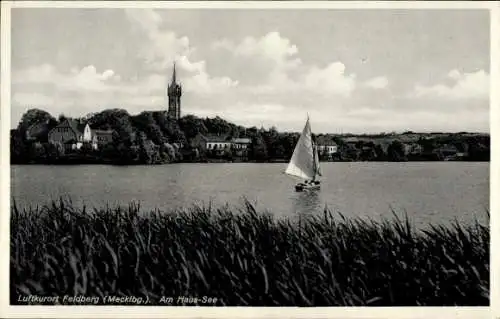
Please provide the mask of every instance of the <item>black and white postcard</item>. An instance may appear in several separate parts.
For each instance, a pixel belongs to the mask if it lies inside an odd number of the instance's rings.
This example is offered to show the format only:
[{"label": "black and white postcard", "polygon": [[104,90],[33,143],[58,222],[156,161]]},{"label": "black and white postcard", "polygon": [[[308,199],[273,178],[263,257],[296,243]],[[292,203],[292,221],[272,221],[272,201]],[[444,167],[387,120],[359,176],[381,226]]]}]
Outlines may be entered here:
[{"label": "black and white postcard", "polygon": [[494,154],[495,125],[499,124],[497,93],[493,92],[499,69],[498,6],[493,2],[133,2],[10,2],[2,2],[2,151],[1,236],[2,266],[1,317],[166,317],[170,316],[392,318],[494,318],[497,263],[494,258],[494,218],[499,205],[489,199],[498,183],[498,155]]}]

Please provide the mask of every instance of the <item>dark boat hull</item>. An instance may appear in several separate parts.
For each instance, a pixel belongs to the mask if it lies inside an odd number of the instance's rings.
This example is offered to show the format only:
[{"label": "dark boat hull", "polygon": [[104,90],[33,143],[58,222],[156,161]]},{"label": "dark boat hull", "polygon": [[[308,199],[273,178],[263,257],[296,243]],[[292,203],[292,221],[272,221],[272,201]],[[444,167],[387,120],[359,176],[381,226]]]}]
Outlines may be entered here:
[{"label": "dark boat hull", "polygon": [[307,191],[318,190],[320,189],[320,185],[308,185],[300,183],[300,184],[295,185],[295,190],[299,192],[302,191]]}]

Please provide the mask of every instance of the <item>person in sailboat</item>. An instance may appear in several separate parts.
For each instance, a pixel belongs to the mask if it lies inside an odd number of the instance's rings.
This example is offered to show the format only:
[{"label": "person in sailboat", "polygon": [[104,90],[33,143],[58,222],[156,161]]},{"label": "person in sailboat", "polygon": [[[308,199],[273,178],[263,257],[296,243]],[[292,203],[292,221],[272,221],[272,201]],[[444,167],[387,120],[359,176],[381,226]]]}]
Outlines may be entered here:
[{"label": "person in sailboat", "polygon": [[302,184],[307,185],[319,185],[320,183],[321,182],[316,180],[312,179],[314,180],[304,180],[306,181]]},{"label": "person in sailboat", "polygon": [[320,181],[316,180],[306,180],[305,184],[314,185],[319,185],[320,183]]}]

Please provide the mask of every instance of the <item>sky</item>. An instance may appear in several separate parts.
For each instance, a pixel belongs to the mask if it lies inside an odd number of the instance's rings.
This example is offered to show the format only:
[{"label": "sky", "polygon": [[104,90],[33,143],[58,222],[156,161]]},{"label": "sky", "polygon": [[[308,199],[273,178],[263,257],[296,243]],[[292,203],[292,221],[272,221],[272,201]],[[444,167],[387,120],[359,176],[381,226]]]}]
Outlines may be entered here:
[{"label": "sky", "polygon": [[33,107],[44,109],[56,117],[60,114],[77,117],[111,108],[122,108],[133,114],[147,111],[167,109],[165,86],[171,79],[173,61],[177,66],[177,77],[183,88],[182,115],[191,114],[201,117],[221,117],[238,125],[264,127],[274,126],[280,131],[301,131],[309,114],[313,133],[372,133],[398,131],[470,131],[489,132],[490,30],[488,10],[332,9],[257,10],[243,9],[108,9],[14,8],[12,12],[12,69],[11,126],[15,128],[24,112]]}]

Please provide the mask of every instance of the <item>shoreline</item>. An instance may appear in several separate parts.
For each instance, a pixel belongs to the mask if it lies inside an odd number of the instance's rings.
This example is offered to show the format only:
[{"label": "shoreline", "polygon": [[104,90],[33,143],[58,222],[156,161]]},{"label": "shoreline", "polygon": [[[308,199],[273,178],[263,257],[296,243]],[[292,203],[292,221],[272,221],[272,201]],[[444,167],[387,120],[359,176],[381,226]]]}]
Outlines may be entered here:
[{"label": "shoreline", "polygon": [[[176,162],[154,163],[150,164],[144,163],[113,163],[110,161],[99,162],[95,161],[76,161],[60,162],[31,162],[27,163],[11,162],[10,165],[36,165],[59,166],[88,165],[98,165],[121,166],[156,166],[176,164],[238,164],[242,163],[263,164],[286,164],[290,161],[281,160],[259,161],[241,161],[219,160],[195,161],[180,161]],[[384,160],[370,161],[340,161],[320,161],[320,163],[416,163],[439,162],[451,162],[455,163],[457,162],[480,163],[490,163],[490,160],[450,160],[446,161],[442,160],[417,160],[395,161]]]},{"label": "shoreline", "polygon": [[[11,164],[19,164],[29,162],[44,164],[48,162],[60,164],[106,164],[129,165],[141,164],[154,165],[179,162],[285,162],[290,159],[301,132],[279,132],[275,128],[263,129],[241,127],[220,118],[211,119],[188,116],[174,120],[164,113],[146,111],[136,115],[130,115],[127,111],[118,109],[109,109],[93,114],[91,118],[57,120],[43,110],[31,109],[26,112],[17,128],[11,129],[10,136]],[[366,161],[371,162],[442,161],[490,161],[490,133],[469,133],[465,132],[449,133],[422,133],[407,131],[402,133],[358,134],[313,134],[318,147],[319,161],[348,162]],[[89,136],[84,141],[77,131],[73,140],[82,140],[78,143],[73,143],[71,139],[54,139],[47,133],[57,129],[66,129],[68,125],[78,123],[92,130],[106,129],[109,134],[99,142]],[[243,140],[234,144],[237,139]],[[155,128],[152,132],[149,127]]]}]

